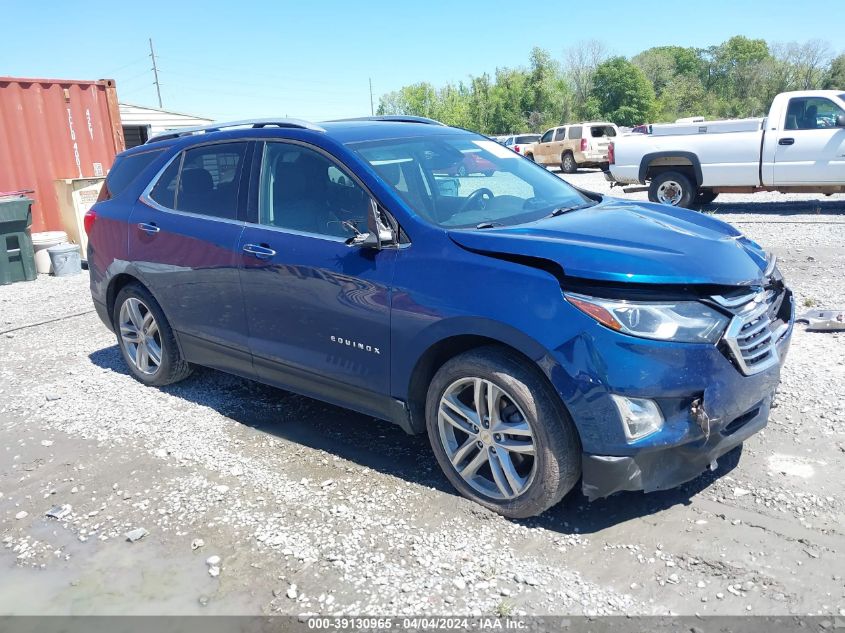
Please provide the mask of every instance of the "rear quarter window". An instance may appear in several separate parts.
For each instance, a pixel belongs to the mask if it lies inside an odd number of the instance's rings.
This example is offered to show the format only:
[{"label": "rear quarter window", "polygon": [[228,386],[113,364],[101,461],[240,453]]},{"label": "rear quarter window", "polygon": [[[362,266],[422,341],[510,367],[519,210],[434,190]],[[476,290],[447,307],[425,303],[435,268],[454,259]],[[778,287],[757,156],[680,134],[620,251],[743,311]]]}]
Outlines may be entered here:
[{"label": "rear quarter window", "polygon": [[117,157],[107,177],[105,185],[101,190],[100,199],[106,199],[117,196],[125,190],[145,168],[161,155],[163,148],[146,152]]},{"label": "rear quarter window", "polygon": [[573,126],[569,128],[569,139],[582,139],[582,126]]}]

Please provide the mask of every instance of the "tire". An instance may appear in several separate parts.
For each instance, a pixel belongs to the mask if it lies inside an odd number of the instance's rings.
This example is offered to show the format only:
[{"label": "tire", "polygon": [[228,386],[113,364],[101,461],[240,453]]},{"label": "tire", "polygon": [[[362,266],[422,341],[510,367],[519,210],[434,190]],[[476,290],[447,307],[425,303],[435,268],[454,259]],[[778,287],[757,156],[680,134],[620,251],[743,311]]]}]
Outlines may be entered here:
[{"label": "tire", "polygon": [[652,179],[649,188],[648,197],[651,202],[686,208],[692,208],[697,194],[697,187],[693,185],[687,176],[682,173],[674,171],[667,171],[659,174]]},{"label": "tire", "polygon": [[460,165],[457,170],[457,176],[462,177],[466,177],[468,174],[467,169],[464,165]]},{"label": "tire", "polygon": [[494,173],[494,171],[486,171],[482,174],[486,177],[492,177]]},{"label": "tire", "polygon": [[695,204],[702,205],[709,204],[714,201],[718,197],[718,193],[708,189],[701,189],[696,196],[695,200]]},{"label": "tire", "polygon": [[[121,289],[115,300],[112,317],[119,347],[124,360],[132,376],[146,385],[155,386],[163,386],[183,380],[191,373],[192,369],[182,356],[171,327],[160,306],[148,290],[139,284],[133,283]],[[143,344],[133,343],[132,338],[138,339],[137,330],[145,331]],[[146,354],[146,364],[143,353],[139,356],[138,351],[142,344]],[[154,362],[157,355],[159,363]],[[141,321],[139,328],[137,321]]]},{"label": "tire", "polygon": [[[537,515],[558,503],[576,485],[581,473],[581,447],[577,431],[559,398],[537,368],[526,364],[526,360],[508,349],[490,346],[466,352],[446,362],[436,373],[429,387],[426,403],[426,427],[435,457],[449,481],[463,496],[506,517],[521,518]],[[476,382],[481,384],[484,395],[492,389],[496,412],[487,429],[474,400]],[[464,478],[453,465],[453,459],[468,472],[479,459],[476,474]],[[487,411],[487,397],[481,397],[482,410]],[[533,445],[533,454],[524,452],[526,443]],[[444,403],[457,403],[462,413]],[[506,471],[517,476],[505,476]],[[499,476],[493,470],[494,462]]]},{"label": "tire", "polygon": [[576,173],[578,169],[578,165],[572,153],[567,151],[562,155],[561,160],[561,171],[568,174]]},{"label": "tire", "polygon": [[533,153],[524,154],[526,155],[524,156],[529,160],[533,162],[535,162],[535,159]]}]

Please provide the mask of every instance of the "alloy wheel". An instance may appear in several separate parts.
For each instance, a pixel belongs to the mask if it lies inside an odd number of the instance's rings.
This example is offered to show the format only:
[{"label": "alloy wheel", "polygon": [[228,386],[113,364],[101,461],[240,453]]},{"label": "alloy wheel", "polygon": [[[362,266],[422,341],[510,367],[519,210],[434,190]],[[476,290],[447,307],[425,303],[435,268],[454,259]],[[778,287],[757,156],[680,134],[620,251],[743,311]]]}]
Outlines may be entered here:
[{"label": "alloy wheel", "polygon": [[447,387],[440,399],[437,416],[439,439],[454,470],[474,490],[497,501],[515,499],[531,485],[536,469],[536,452],[533,431],[527,417],[508,392],[491,381],[476,377],[460,378]]},{"label": "alloy wheel", "polygon": [[122,304],[119,315],[119,331],[122,343],[129,359],[136,369],[144,374],[153,375],[158,371],[162,361],[162,348],[160,331],[153,314],[147,306],[140,300],[134,297],[130,297]]}]

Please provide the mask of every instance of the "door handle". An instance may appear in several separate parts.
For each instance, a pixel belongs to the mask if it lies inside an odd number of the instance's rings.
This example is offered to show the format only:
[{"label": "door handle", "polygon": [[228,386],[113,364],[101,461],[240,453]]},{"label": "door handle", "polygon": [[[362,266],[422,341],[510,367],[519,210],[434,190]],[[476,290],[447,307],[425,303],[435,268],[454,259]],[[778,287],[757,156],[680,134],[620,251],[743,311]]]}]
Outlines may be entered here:
[{"label": "door handle", "polygon": [[779,139],[778,144],[781,145],[787,146],[788,145],[793,145],[795,141],[794,138],[788,137],[787,138],[783,138]]},{"label": "door handle", "polygon": [[246,244],[242,247],[243,252],[262,260],[270,259],[276,255],[276,251],[266,246],[253,244]]},{"label": "door handle", "polygon": [[137,224],[138,229],[144,232],[149,235],[153,235],[159,232],[160,228],[154,223],[142,223]]}]

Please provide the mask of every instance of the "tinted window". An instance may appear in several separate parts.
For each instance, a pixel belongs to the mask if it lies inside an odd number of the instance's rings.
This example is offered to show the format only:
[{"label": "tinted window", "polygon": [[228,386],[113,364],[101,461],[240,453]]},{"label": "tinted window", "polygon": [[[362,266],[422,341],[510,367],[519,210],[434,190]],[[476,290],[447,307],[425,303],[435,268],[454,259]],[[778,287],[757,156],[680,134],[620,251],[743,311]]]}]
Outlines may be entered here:
[{"label": "tinted window", "polygon": [[118,157],[108,175],[106,182],[108,188],[109,194],[113,197],[119,194],[149,165],[162,154],[163,149]]},{"label": "tinted window", "polygon": [[518,144],[522,144],[533,143],[537,141],[539,137],[538,135],[524,135],[516,137],[515,142]]},{"label": "tinted window", "polygon": [[240,178],[247,142],[223,143],[199,147],[185,151],[179,178],[178,191],[175,208],[179,210],[222,218],[233,219],[237,218],[238,192]]},{"label": "tinted window", "polygon": [[346,171],[324,155],[308,148],[292,144],[268,142],[265,146],[263,155],[259,199],[259,221],[266,225],[329,236],[349,238],[355,235],[355,231],[367,232],[367,217],[370,201],[368,194],[358,185]]},{"label": "tinted window", "polygon": [[566,128],[560,128],[556,131],[555,136],[555,141],[560,141],[565,139],[566,132]]},{"label": "tinted window", "polygon": [[837,117],[845,112],[833,102],[826,98],[820,97],[790,98],[785,123],[785,130],[801,130],[834,128],[836,124]]},{"label": "tinted window", "polygon": [[611,137],[616,137],[616,130],[611,126],[591,126],[590,130],[592,138]]},{"label": "tinted window", "polygon": [[175,197],[179,168],[181,161],[181,153],[170,163],[157,182],[150,193],[150,197],[159,204],[167,208],[171,209],[175,208]]},{"label": "tinted window", "polygon": [[569,139],[582,139],[582,126],[573,126],[569,128]]},{"label": "tinted window", "polygon": [[554,129],[552,129],[544,133],[540,141],[542,143],[546,143],[551,141],[553,133],[554,133]]}]

